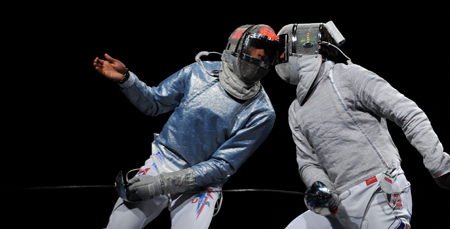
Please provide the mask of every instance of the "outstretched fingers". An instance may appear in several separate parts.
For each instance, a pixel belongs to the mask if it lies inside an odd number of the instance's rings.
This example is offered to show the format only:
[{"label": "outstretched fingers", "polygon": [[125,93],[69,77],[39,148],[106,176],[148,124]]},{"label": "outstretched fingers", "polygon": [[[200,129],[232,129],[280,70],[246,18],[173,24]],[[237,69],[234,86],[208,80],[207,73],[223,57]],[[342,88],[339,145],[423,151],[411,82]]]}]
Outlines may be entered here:
[{"label": "outstretched fingers", "polygon": [[110,54],[105,53],[105,55],[104,55],[106,59],[107,60],[112,63],[113,62],[116,60],[109,55]]}]

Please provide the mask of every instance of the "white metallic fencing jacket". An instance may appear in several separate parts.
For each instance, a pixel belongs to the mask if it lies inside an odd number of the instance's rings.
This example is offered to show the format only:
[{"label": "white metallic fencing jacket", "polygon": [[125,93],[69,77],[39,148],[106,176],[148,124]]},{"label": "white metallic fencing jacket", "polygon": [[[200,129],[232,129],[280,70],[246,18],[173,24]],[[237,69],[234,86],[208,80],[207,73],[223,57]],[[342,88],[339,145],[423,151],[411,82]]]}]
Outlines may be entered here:
[{"label": "white metallic fencing jacket", "polygon": [[[353,186],[377,174],[399,165],[401,160],[397,149],[392,140],[387,128],[386,119],[396,123],[403,131],[409,141],[423,156],[423,163],[434,178],[450,171],[450,156],[443,151],[443,147],[435,133],[425,113],[412,101],[400,93],[387,82],[374,73],[356,65],[335,64],[329,61],[322,64],[318,77],[314,84],[306,90],[297,90],[297,98],[291,105],[289,111],[289,122],[295,143],[300,176],[308,188],[316,181],[321,181],[329,187],[340,193]],[[315,74],[307,78],[300,79],[299,88],[303,85],[311,85],[311,81],[315,81]]]},{"label": "white metallic fencing jacket", "polygon": [[[197,188],[213,184],[222,184],[226,182],[267,137],[272,129],[275,119],[275,113],[268,96],[262,87],[259,93],[250,99],[243,101],[237,100],[228,95],[219,82],[219,78],[209,75],[198,62],[185,67],[162,82],[156,87],[149,87],[132,73],[129,80],[122,85],[122,91],[131,102],[141,111],[147,115],[155,116],[167,112],[173,112],[157,138],[153,141],[162,152],[165,158],[180,169],[191,168],[194,172]],[[209,71],[219,70],[222,62],[203,62],[205,69]]]}]

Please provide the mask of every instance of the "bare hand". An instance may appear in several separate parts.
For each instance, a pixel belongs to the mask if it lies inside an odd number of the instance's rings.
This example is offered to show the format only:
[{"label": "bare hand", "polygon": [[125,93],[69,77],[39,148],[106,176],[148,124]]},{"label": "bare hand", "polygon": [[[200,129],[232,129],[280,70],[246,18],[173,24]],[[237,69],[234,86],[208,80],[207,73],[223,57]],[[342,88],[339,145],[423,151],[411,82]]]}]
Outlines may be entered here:
[{"label": "bare hand", "polygon": [[107,54],[105,54],[105,56],[106,60],[99,59],[98,57],[95,58],[93,64],[96,70],[101,74],[114,81],[120,81],[124,76],[127,70],[125,65],[120,61],[116,59],[113,58]]},{"label": "bare hand", "polygon": [[440,177],[436,178],[435,179],[435,180],[439,187],[441,187],[441,188],[450,190],[450,173],[448,173]]}]

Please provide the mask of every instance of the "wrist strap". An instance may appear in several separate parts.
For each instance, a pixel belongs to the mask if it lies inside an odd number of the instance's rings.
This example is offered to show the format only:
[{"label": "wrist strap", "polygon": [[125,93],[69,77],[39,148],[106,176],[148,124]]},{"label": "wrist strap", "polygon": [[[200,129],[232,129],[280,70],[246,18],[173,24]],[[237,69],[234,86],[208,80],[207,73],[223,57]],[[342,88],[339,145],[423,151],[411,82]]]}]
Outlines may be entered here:
[{"label": "wrist strap", "polygon": [[130,74],[129,75],[129,71],[127,67],[126,72],[123,77],[119,82],[118,80],[118,84],[122,84],[126,82],[129,78]]}]

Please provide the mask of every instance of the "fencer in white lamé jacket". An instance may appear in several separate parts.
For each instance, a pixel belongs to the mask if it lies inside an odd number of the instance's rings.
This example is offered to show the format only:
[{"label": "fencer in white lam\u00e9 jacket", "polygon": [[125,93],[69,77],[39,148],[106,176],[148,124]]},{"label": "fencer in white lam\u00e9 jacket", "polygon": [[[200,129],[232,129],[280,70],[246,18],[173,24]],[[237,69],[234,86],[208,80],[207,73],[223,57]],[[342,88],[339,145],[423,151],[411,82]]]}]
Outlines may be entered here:
[{"label": "fencer in white lam\u00e9 jacket", "polygon": [[[315,181],[321,181],[329,187],[340,193],[365,180],[389,169],[397,167],[401,161],[398,151],[392,140],[387,127],[386,118],[401,127],[408,140],[422,155],[424,164],[434,178],[449,172],[450,168],[450,156],[445,152],[426,115],[415,103],[396,90],[386,81],[374,73],[358,65],[335,64],[329,61],[322,64],[317,78],[313,75],[300,79],[299,88],[310,87],[305,90],[297,90],[297,98],[291,105],[289,111],[289,122],[295,142],[300,175],[306,186],[310,187]],[[404,152],[404,156],[416,152]]]}]

